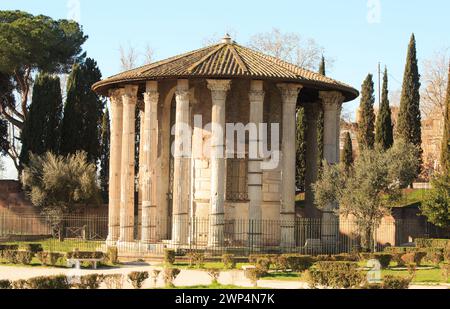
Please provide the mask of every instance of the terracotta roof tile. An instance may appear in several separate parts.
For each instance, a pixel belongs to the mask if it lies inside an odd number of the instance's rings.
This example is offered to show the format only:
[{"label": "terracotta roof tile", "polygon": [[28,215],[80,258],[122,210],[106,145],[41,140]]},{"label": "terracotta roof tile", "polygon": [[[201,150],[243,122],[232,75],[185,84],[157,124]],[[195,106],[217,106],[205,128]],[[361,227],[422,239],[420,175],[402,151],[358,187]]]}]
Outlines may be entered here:
[{"label": "terracotta roof tile", "polygon": [[142,82],[148,80],[156,80],[176,78],[249,78],[302,83],[306,86],[329,90],[337,90],[343,92],[347,100],[352,100],[358,96],[358,91],[350,86],[315,72],[307,70],[282,60],[242,46],[230,41],[199,49],[140,67],[112,76],[93,85],[93,89],[99,93],[106,94],[108,89],[118,84],[130,82]]}]

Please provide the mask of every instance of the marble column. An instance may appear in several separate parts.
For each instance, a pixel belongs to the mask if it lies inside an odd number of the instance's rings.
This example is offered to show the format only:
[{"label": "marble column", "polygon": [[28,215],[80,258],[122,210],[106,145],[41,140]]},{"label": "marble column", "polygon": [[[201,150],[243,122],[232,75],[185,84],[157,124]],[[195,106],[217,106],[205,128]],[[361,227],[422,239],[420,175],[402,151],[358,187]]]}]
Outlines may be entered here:
[{"label": "marble column", "polygon": [[281,158],[282,162],[281,181],[281,197],[280,220],[281,237],[280,246],[285,249],[296,247],[295,234],[295,193],[296,189],[295,182],[296,160],[296,138],[295,134],[296,128],[296,105],[299,93],[302,88],[300,84],[290,84],[284,83],[277,85],[281,92],[282,106],[282,141]]},{"label": "marble column", "polygon": [[211,141],[210,145],[211,149],[211,191],[209,218],[208,246],[213,247],[218,247],[223,246],[224,238],[224,216],[225,172],[225,109],[226,96],[231,84],[231,80],[207,80],[207,87],[211,90],[212,100],[211,135]]},{"label": "marble column", "polygon": [[[340,120],[341,109],[344,97],[340,92],[332,91],[330,92],[320,91],[319,96],[322,101],[324,113],[324,158],[328,164],[339,164],[339,150]],[[337,241],[339,230],[339,218],[335,212],[338,207],[337,202],[329,205],[322,210],[322,226],[321,228],[322,242],[328,252],[333,248]]]},{"label": "marble column", "polygon": [[190,123],[189,102],[189,84],[188,80],[178,80],[176,94],[175,92],[176,106],[174,150],[173,194],[172,230],[172,244],[177,245],[188,244],[189,220],[190,190],[190,186],[185,184],[189,176],[189,167],[190,159],[186,152],[187,143],[189,143],[186,130]]},{"label": "marble column", "polygon": [[107,241],[113,243],[119,239],[120,229],[120,212],[121,162],[122,140],[122,124],[123,114],[122,97],[124,93],[124,89],[114,89],[109,92],[110,100],[111,119],[112,117],[111,125],[110,140],[109,185],[108,234]]},{"label": "marble column", "polygon": [[122,98],[123,106],[123,128],[122,132],[121,173],[120,223],[120,233],[119,242],[130,242],[134,241],[134,196],[135,192],[134,188],[135,182],[135,112],[137,100],[137,93],[138,87],[133,85],[127,85],[125,88],[125,92]]},{"label": "marble column", "polygon": [[257,248],[261,245],[262,209],[262,174],[261,164],[263,160],[260,151],[260,143],[262,143],[262,136],[260,135],[259,128],[263,121],[263,106],[264,100],[263,81],[251,81],[249,95],[250,108],[249,119],[249,124],[255,124],[257,128],[257,136],[249,136],[249,147],[254,150],[248,153],[255,153],[256,157],[248,157],[248,173],[247,180],[249,204],[248,214],[249,218],[249,233],[248,237],[249,246]]},{"label": "marble column", "polygon": [[156,241],[156,227],[157,223],[156,216],[156,202],[153,193],[156,182],[153,163],[155,162],[157,149],[157,137],[155,133],[157,126],[157,107],[159,96],[157,88],[158,85],[156,81],[150,81],[146,83],[146,91],[144,94],[144,105],[143,135],[141,135],[141,143],[143,143],[142,151],[143,163],[141,171],[140,179],[142,191],[142,225],[141,238],[142,242],[147,243],[152,241]]}]

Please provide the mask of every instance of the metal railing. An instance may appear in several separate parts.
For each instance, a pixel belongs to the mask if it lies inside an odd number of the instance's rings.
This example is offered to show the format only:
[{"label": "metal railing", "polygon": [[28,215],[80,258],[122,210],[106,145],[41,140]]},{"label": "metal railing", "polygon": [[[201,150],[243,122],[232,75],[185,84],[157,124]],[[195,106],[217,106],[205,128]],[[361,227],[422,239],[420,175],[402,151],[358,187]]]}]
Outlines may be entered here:
[{"label": "metal railing", "polygon": [[[137,217],[128,226],[133,226],[133,239],[116,243],[120,252],[136,256],[159,255],[163,253],[165,248],[173,248],[181,252],[191,250],[202,251],[216,255],[228,252],[243,256],[253,253],[274,253],[287,252],[309,254],[326,254],[349,253],[359,250],[362,234],[352,220],[339,220],[324,222],[320,219],[298,218],[290,222],[275,220],[246,220],[242,219],[224,220],[221,235],[218,242],[211,243],[208,238],[211,228],[208,218],[193,218],[177,222],[183,231],[183,237],[176,243],[166,238],[172,227],[172,219],[151,221],[148,230],[150,236],[147,242],[140,241],[141,226]],[[70,251],[76,248],[82,250],[106,250],[107,245],[114,245],[116,242],[107,242],[108,232],[108,216],[68,215],[57,221],[38,215],[18,215],[0,212],[0,243],[17,242],[43,242],[45,250],[56,251]],[[438,228],[422,220],[397,220],[384,222],[378,227],[375,234],[377,251],[389,245],[398,246],[420,237],[430,238],[439,237],[449,238],[449,232]],[[293,231],[288,233],[289,241],[283,241],[282,226],[292,227]],[[334,231],[332,235],[325,235],[325,232]],[[118,227],[118,236],[122,232]]]}]

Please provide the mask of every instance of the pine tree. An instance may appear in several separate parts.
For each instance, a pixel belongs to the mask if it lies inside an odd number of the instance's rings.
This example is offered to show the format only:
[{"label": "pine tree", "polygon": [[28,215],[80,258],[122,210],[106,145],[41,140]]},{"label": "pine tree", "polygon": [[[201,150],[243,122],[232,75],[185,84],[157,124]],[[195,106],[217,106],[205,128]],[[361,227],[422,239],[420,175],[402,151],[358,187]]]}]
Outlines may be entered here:
[{"label": "pine tree", "polygon": [[97,162],[100,156],[100,133],[104,102],[96,93],[91,90],[91,86],[96,82],[101,80],[101,74],[96,62],[88,57],[84,63],[75,64],[69,76],[67,86],[67,98],[64,109],[64,115],[62,128],[61,145],[61,154],[73,154],[77,151],[82,150],[87,153],[87,157],[90,162]]},{"label": "pine tree", "polygon": [[29,159],[29,152],[39,155],[49,151],[55,154],[59,153],[60,128],[62,113],[62,98],[59,78],[46,74],[39,74],[34,84],[33,91],[32,101],[29,108],[28,116],[25,121],[21,136],[22,147],[20,157],[20,162],[22,166],[28,163]]},{"label": "pine tree", "polygon": [[387,68],[385,68],[384,76],[383,78],[382,97],[378,115],[377,117],[375,135],[375,141],[382,149],[386,150],[390,148],[393,144],[393,128],[391,116],[391,110],[389,105],[388,92],[388,83]]},{"label": "pine tree", "polygon": [[375,101],[374,92],[374,87],[373,78],[372,74],[368,74],[362,85],[360,104],[359,111],[358,136],[358,142],[361,149],[373,149],[374,145],[375,136],[374,135],[374,126],[375,116],[373,106]]},{"label": "pine tree", "polygon": [[306,142],[305,138],[306,128],[306,124],[305,111],[303,107],[299,107],[297,111],[297,115],[296,116],[297,120],[296,135],[296,187],[302,192],[304,192],[305,188],[306,159]]},{"label": "pine tree", "polygon": [[100,187],[102,194],[104,203],[108,203],[109,179],[109,167],[110,145],[110,120],[109,111],[107,107],[104,113],[102,119],[101,136],[101,141],[100,164]]},{"label": "pine tree", "polygon": [[321,62],[319,68],[319,74],[324,75],[322,76],[326,76],[326,68],[325,59],[323,55],[322,54]]},{"label": "pine tree", "polygon": [[441,166],[444,174],[450,175],[450,66],[449,64],[448,82],[446,96],[445,116],[444,121],[444,131],[442,143],[441,158]]},{"label": "pine tree", "polygon": [[353,159],[353,153],[352,142],[351,137],[349,132],[346,132],[345,137],[345,139],[343,151],[342,161],[344,164],[347,171],[349,170],[349,169],[352,165],[354,160]]},{"label": "pine tree", "polygon": [[[419,91],[420,87],[420,76],[418,70],[418,64],[416,52],[416,43],[414,34],[412,34],[409,45],[408,50],[404,74],[402,89],[399,114],[396,133],[398,137],[419,147],[421,146],[421,118],[419,106],[420,100],[420,95]],[[420,156],[418,159],[421,160]]]}]

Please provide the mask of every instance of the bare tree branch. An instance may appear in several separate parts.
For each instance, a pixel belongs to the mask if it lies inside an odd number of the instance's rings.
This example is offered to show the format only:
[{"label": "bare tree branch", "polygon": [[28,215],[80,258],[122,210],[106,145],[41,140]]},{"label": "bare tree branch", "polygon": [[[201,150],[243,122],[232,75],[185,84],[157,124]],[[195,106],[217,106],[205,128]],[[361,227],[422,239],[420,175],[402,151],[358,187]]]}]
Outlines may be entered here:
[{"label": "bare tree branch", "polygon": [[432,57],[423,61],[423,73],[422,75],[423,85],[421,93],[421,100],[420,104],[422,113],[427,117],[436,112],[441,113],[443,117],[445,113],[445,100],[447,83],[450,52],[450,48],[446,48],[435,51]]}]

